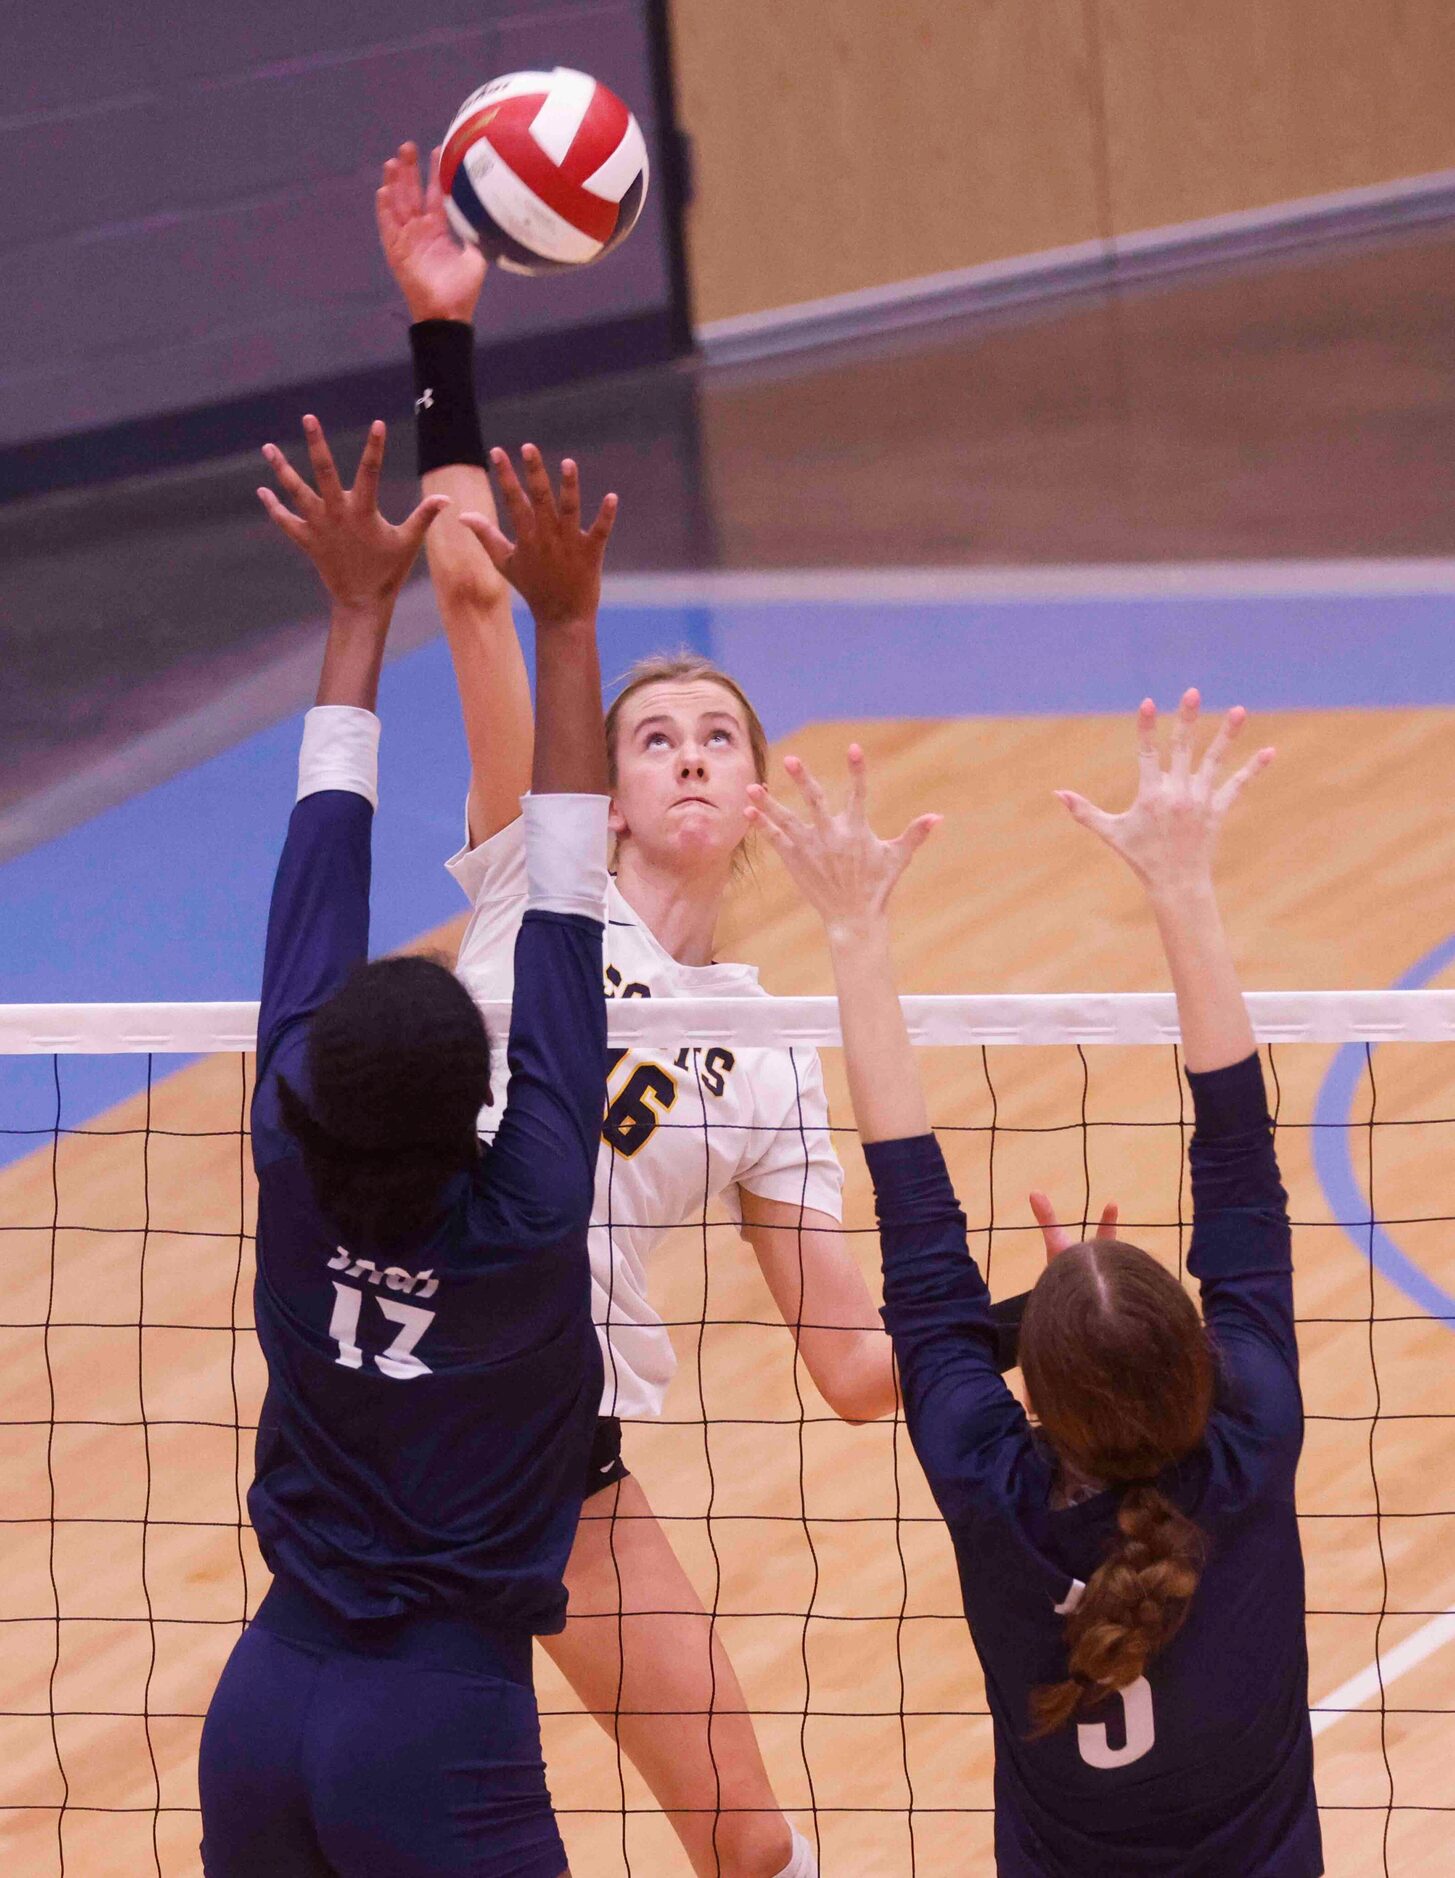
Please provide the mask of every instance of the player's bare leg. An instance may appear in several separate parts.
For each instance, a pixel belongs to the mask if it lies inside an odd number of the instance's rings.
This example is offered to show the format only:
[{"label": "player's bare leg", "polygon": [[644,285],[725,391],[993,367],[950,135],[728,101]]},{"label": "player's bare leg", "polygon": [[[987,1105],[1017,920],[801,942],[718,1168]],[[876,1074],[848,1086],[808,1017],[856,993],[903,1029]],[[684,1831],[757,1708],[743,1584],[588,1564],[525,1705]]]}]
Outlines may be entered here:
[{"label": "player's bare leg", "polygon": [[739,1682],[692,1584],[635,1479],[629,1478],[587,1500],[566,1574],[571,1615],[564,1633],[540,1639],[585,1706],[619,1742],[672,1823],[698,1878],[778,1878],[794,1854],[794,1837],[774,1796]]}]

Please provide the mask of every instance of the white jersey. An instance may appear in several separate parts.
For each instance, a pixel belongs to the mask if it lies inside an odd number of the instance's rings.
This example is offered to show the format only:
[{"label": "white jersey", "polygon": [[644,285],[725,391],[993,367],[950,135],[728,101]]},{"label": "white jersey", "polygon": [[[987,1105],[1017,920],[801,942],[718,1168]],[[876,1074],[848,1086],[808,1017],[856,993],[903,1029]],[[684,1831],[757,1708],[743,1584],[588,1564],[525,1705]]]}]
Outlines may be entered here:
[{"label": "white jersey", "polygon": [[[843,1176],[831,1143],[820,1063],[813,1049],[710,1049],[612,1052],[590,1245],[594,1306],[607,1377],[602,1413],[635,1418],[658,1416],[677,1365],[669,1334],[648,1296],[647,1260],[670,1230],[703,1215],[704,1205],[735,1187],[841,1219]],[[474,850],[464,849],[446,864],[474,908],[460,947],[456,973],[479,1002],[511,997],[514,943],[527,900],[523,824],[518,819]],[[668,955],[610,881],[604,942],[607,997],[766,996],[754,967],[740,964],[685,966]],[[493,1040],[492,1103],[480,1115],[481,1134],[492,1136],[507,1094],[503,1039]]]}]

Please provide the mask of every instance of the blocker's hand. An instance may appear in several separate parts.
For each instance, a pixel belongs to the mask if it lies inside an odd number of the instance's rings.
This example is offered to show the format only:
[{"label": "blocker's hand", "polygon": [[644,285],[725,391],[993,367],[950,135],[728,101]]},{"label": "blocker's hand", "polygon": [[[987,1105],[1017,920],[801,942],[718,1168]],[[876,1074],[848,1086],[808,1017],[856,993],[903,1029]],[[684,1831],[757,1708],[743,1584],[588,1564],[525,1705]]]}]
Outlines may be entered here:
[{"label": "blocker's hand", "polygon": [[[1081,1241],[1074,1239],[1069,1229],[1060,1224],[1051,1201],[1045,1193],[1037,1190],[1030,1193],[1029,1198],[1031,1209],[1042,1234],[1048,1264],[1057,1256]],[[1118,1238],[1119,1204],[1113,1200],[1105,1203],[1094,1237],[1095,1241],[1114,1241]]]},{"label": "blocker's hand", "polygon": [[760,784],[749,786],[748,820],[760,827],[779,854],[797,886],[831,931],[847,932],[882,918],[892,891],[917,850],[943,819],[934,813],[918,816],[895,840],[885,840],[876,835],[867,821],[867,765],[861,746],[851,744],[848,751],[849,795],[844,809],[831,813],[824,790],[799,757],[789,756],[784,763],[809,812],[805,818],[778,801]]},{"label": "blocker's hand", "polygon": [[524,489],[506,452],[496,447],[489,455],[516,538],[513,544],[487,516],[465,512],[459,520],[481,542],[495,567],[525,599],[539,627],[594,621],[599,602],[603,559],[619,505],[615,494],[606,495],[592,525],[582,530],[579,467],[568,457],[561,465],[559,501],[538,448],[528,443],[521,450],[525,479]]},{"label": "blocker's hand", "polygon": [[310,487],[274,443],[265,445],[262,452],[282,490],[294,506],[290,509],[265,485],[256,492],[276,527],[311,559],[334,603],[348,609],[366,610],[390,606],[408,574],[432,523],[449,498],[438,495],[428,497],[398,526],[390,524],[378,510],[379,477],[385,451],[386,427],[380,420],[371,425],[352,487],[344,490],[321,424],[312,415],[303,418],[303,432],[315,483]]},{"label": "blocker's hand", "polygon": [[404,297],[412,320],[443,319],[472,323],[487,271],[487,259],[478,247],[458,241],[448,221],[439,178],[441,149],[432,151],[428,184],[422,186],[418,148],[408,141],[383,166],[381,185],[376,193],[376,219],[384,257]]},{"label": "blocker's hand", "polygon": [[1273,748],[1261,749],[1230,777],[1219,780],[1225,757],[1244,726],[1246,711],[1237,706],[1227,714],[1201,760],[1194,766],[1193,753],[1200,708],[1200,694],[1193,688],[1183,695],[1172,732],[1169,765],[1164,770],[1158,742],[1156,708],[1151,698],[1143,701],[1137,716],[1139,784],[1133,805],[1120,815],[1106,812],[1071,790],[1055,792],[1074,819],[1098,835],[1126,861],[1150,892],[1173,891],[1201,884],[1210,878],[1213,854],[1225,816],[1245,786],[1275,758]]}]

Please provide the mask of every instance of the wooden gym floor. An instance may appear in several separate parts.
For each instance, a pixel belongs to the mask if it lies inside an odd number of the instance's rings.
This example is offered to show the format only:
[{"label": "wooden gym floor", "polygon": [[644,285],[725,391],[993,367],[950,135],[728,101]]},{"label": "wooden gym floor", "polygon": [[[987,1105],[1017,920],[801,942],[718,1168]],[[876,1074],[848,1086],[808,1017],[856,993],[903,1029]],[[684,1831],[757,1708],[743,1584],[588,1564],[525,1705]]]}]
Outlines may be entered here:
[{"label": "wooden gym floor", "polygon": [[[775,738],[831,770],[851,733],[870,749],[885,823],[934,807],[951,818],[904,888],[900,945],[906,991],[1156,989],[1163,974],[1133,888],[1048,797],[1057,784],[1116,797],[1130,773],[1125,705],[1203,679],[1218,704],[1241,692],[1282,754],[1226,840],[1225,909],[1249,987],[1311,988],[1442,981],[1455,859],[1447,807],[1455,780],[1447,579],[1410,607],[1387,598],[1180,602],[1175,573],[1150,611],[1106,589],[1063,612],[884,601],[875,568],[1438,555],[1448,546],[1451,237],[1440,231],[1128,299],[743,372],[602,385],[497,413],[506,433],[577,450],[625,495],[619,571],[863,567],[863,604],[752,613],[704,595],[611,615],[609,664],[677,636],[719,651],[762,700]],[[66,1120],[115,1131],[0,1144],[5,1300],[1,1307],[0,1860],[30,1878],[60,1872],[57,1809],[71,1878],[196,1877],[195,1742],[212,1682],[264,1578],[239,1512],[262,1377],[248,1325],[250,1205],[240,1058],[158,1072],[150,1100],[65,1059]],[[15,942],[6,998],[253,996],[267,879],[286,807],[293,730],[253,733],[301,704],[315,632],[307,578],[291,579],[249,507],[252,465],[234,462],[162,482],[20,506],[0,518],[11,618],[0,791],[0,923]],[[989,1732],[944,1538],[901,1432],[832,1423],[800,1377],[749,1256],[728,1226],[685,1230],[661,1259],[661,1297],[684,1360],[664,1425],[628,1429],[627,1452],[723,1626],[784,1804],[821,1841],[825,1878],[965,1877],[988,1869]],[[1333,1051],[1276,1051],[1295,1217],[1309,1434],[1302,1476],[1315,1705],[1407,1642],[1412,1663],[1387,1690],[1319,1716],[1319,1778],[1330,1873],[1393,1871],[1443,1871],[1451,1719],[1452,1465],[1446,1432],[1455,1402],[1441,1294],[1455,1293],[1452,1060],[1444,1047],[1377,1049],[1378,1117],[1401,1124],[1367,1130],[1367,1081],[1327,1128]],[[1072,1052],[930,1052],[926,1066],[960,1186],[997,1292],[1023,1287],[1037,1262],[1024,1195],[1034,1181],[1082,1207],[1081,1064]],[[439,647],[426,645],[393,671],[377,884],[378,944],[403,944],[450,914],[436,864],[457,838],[458,740]],[[1113,1190],[1145,1242],[1174,1262],[1180,1249],[1178,1095],[1170,1052],[1089,1051],[1089,1136],[1093,1201]],[[686,1868],[628,1768],[625,1855],[616,1756],[543,1663],[540,1685],[554,1789],[579,1878],[679,1878]],[[757,961],[775,992],[829,989],[819,938],[766,855],[737,900],[722,954]],[[1372,1141],[1376,1208],[1427,1284],[1422,1304],[1372,1269],[1357,1242]],[[49,1125],[51,1065],[41,1061],[0,1104],[0,1127]],[[872,1276],[876,1257],[858,1148],[844,1137],[852,1244]],[[44,792],[88,764],[86,820]],[[173,736],[178,779],[133,756]],[[1345,1189],[1329,1182],[1332,1140],[1344,1144]],[[266,695],[233,686],[264,662]],[[225,692],[205,727],[187,713]]]},{"label": "wooden gym floor", "polygon": [[[212,1679],[265,1578],[237,1511],[249,1457],[232,1424],[255,1420],[261,1369],[247,1333],[250,1199],[240,1172],[241,1059],[216,1059],[157,1082],[151,1132],[63,1138],[57,1167],[64,1229],[52,1241],[52,1156],[43,1151],[0,1174],[0,1217],[35,1229],[7,1235],[7,1304],[1,1410],[8,1532],[0,1601],[5,1701],[2,1808],[0,1830],[8,1870],[56,1871],[57,1743],[67,1783],[66,1870],[100,1878],[152,1870],[153,1805],[163,1873],[196,1873],[195,1744]],[[916,1870],[963,1878],[988,1869],[990,1744],[981,1685],[957,1609],[950,1551],[901,1431],[834,1424],[803,1377],[804,1421],[797,1414],[790,1353],[751,1260],[729,1227],[684,1230],[662,1260],[662,1298],[684,1361],[664,1426],[629,1428],[626,1451],[721,1621],[785,1805],[821,1838],[825,1875],[880,1878]],[[1133,888],[1048,797],[1058,783],[1114,800],[1128,784],[1127,722],[1081,719],[818,724],[791,744],[828,772],[851,734],[871,751],[878,813],[888,826],[929,805],[951,818],[905,883],[899,948],[905,989],[1129,989],[1161,986],[1155,943]],[[1372,1663],[1378,1612],[1437,1613],[1455,1604],[1448,1425],[1450,1336],[1371,1269],[1329,1214],[1304,1129],[1281,1137],[1295,1214],[1309,1434],[1302,1476],[1315,1705]],[[1259,723],[1281,757],[1227,837],[1222,891],[1247,984],[1259,987],[1386,984],[1449,934],[1455,744],[1449,712],[1288,713]],[[972,1051],[926,1053],[936,1119],[977,1131],[947,1137],[971,1224],[987,1225],[995,1290],[1021,1288],[1038,1259],[1023,1195],[1043,1182],[1072,1214],[1082,1208],[1081,1066],[1074,1051],[1000,1049]],[[1091,1119],[1166,1124],[1090,1131],[1092,1201],[1115,1192],[1138,1237],[1172,1261],[1183,1244],[1177,1090],[1170,1051],[1089,1050]],[[623,1838],[615,1754],[543,1660],[540,1686],[552,1779],[577,1873],[677,1878],[687,1870],[661,1822],[633,1809]],[[1377,1871],[1388,1797],[1376,1700],[1320,1735],[1319,1777],[1331,1874]],[[1377,1131],[1376,1191],[1406,1253],[1452,1290],[1450,1125]],[[1434,1651],[1388,1691],[1384,1741],[1400,1806],[1441,1805],[1454,1736],[1448,1651]],[[736,903],[729,955],[754,957],[779,993],[827,989],[821,945],[769,856]],[[1375,1053],[1380,1116],[1403,1121],[1455,1114],[1455,1076],[1443,1048],[1391,1047]],[[1411,1874],[1444,1869],[1442,1816],[1397,1809],[1389,1819],[1391,1868]],[[1308,1122],[1332,1052],[1304,1046],[1275,1052],[1284,1121]],[[844,1140],[853,1242],[872,1277],[875,1252],[858,1149]],[[1390,1614],[1381,1625],[1385,1655],[1429,1618]],[[136,1097],[98,1125],[137,1130],[146,1101]],[[989,1185],[991,1083],[999,1117]],[[628,1768],[627,1807],[649,1804]],[[1380,1420],[1369,1463],[1377,1361]],[[836,1118],[847,1111],[832,1058]]]}]

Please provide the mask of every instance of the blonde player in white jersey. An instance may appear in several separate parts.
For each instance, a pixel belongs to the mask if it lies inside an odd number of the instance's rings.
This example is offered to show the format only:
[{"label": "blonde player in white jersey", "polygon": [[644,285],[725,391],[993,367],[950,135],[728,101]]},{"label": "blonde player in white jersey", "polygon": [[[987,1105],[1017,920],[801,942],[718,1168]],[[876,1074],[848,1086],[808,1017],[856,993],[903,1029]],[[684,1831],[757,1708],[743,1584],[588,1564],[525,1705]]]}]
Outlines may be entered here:
[{"label": "blonde player in white jersey", "polygon": [[[567,1578],[571,1614],[565,1632],[545,1644],[584,1704],[617,1738],[672,1822],[698,1878],[816,1878],[815,1855],[776,1802],[740,1686],[697,1594],[639,1484],[621,1464],[619,1419],[659,1415],[675,1363],[669,1336],[650,1298],[650,1256],[671,1227],[701,1217],[705,1200],[727,1195],[808,1371],[830,1407],[850,1421],[878,1419],[896,1404],[891,1353],[866,1283],[839,1230],[841,1174],[831,1146],[820,1068],[812,1051],[722,1050],[627,1052],[613,1066],[598,1177],[593,1272],[607,1375],[600,1443]],[[481,254],[458,245],[445,221],[436,180],[423,188],[413,145],[386,164],[377,206],[384,252],[411,312],[422,486],[454,502],[429,534],[429,564],[457,675],[472,766],[466,847],[447,864],[473,906],[456,969],[480,1000],[509,997],[514,936],[526,901],[519,803],[530,774],[533,729],[529,693],[506,582],[473,385],[473,317],[486,270]],[[766,739],[739,687],[704,660],[689,656],[641,666],[608,715],[615,859],[604,950],[610,996],[763,996],[753,967],[716,961],[713,934],[748,828],[748,787],[765,776]],[[508,459],[492,453],[514,527],[531,525]],[[534,493],[548,479],[538,451],[523,450],[525,480]],[[580,503],[575,467],[566,466],[562,503]]]}]

